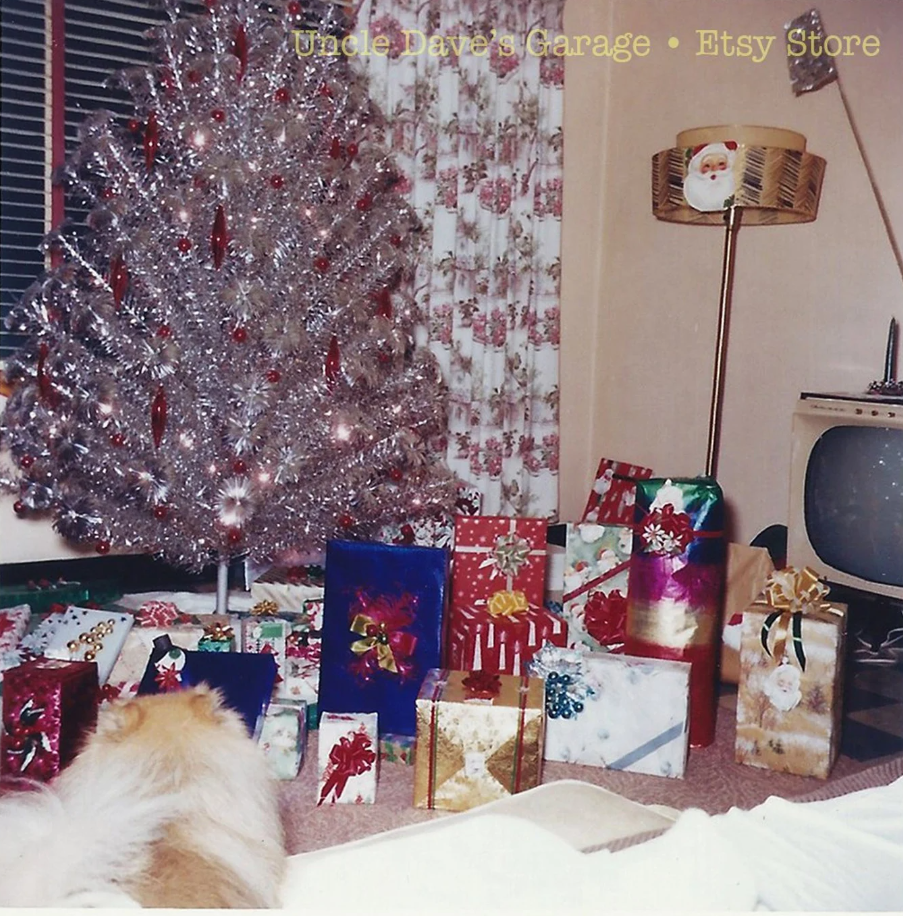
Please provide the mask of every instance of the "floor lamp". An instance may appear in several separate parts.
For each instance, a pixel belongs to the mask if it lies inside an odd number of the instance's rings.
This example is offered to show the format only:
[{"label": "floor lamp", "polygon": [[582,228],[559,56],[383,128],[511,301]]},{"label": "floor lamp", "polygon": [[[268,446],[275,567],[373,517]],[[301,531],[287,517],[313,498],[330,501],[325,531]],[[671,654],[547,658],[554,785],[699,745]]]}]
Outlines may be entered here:
[{"label": "floor lamp", "polygon": [[689,129],[678,134],[675,146],[657,153],[652,160],[652,211],[662,221],[724,227],[721,285],[709,421],[705,476],[716,476],[720,434],[721,410],[736,239],[741,222],[745,225],[773,225],[813,221],[816,217],[826,160],[806,151],[806,137],[788,129],[733,125]]}]

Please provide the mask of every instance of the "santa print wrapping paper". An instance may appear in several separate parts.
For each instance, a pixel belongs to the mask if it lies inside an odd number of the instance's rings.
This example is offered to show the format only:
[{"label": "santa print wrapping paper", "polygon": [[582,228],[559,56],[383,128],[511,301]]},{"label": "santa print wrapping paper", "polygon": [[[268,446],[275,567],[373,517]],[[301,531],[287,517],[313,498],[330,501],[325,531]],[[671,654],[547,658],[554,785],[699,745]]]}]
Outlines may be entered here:
[{"label": "santa print wrapping paper", "polygon": [[417,737],[415,749],[414,807],[461,811],[535,787],[541,780],[544,735],[543,684],[542,679],[489,673],[439,669],[429,672],[423,683],[417,702]]},{"label": "santa print wrapping paper", "polygon": [[823,602],[824,591],[814,585],[818,580],[810,571],[784,570],[774,574],[771,581],[805,578],[811,601],[769,599],[769,589],[744,612],[742,622],[735,758],[740,763],[803,776],[827,778],[839,754],[843,705],[843,677],[847,612],[845,604]]},{"label": "santa print wrapping paper", "polygon": [[319,780],[317,794],[317,805],[342,803],[361,804],[375,804],[379,761],[378,717],[376,713],[323,713],[320,722],[318,745]]},{"label": "santa print wrapping paper", "polygon": [[31,609],[29,605],[25,604],[16,606],[0,609],[0,683],[2,683],[4,670],[19,664],[21,660],[19,654],[15,651],[21,639],[27,630],[31,619]]},{"label": "santa print wrapping paper", "polygon": [[580,764],[666,777],[684,777],[688,751],[688,700],[690,664],[682,662],[546,647],[533,659],[529,673],[545,679],[546,736],[544,756],[546,760]]},{"label": "santa print wrapping paper", "polygon": [[266,757],[272,773],[277,779],[292,780],[297,776],[304,756],[307,733],[307,704],[300,700],[281,699],[271,703],[261,721],[258,742]]},{"label": "santa print wrapping paper", "polygon": [[582,645],[594,651],[616,651],[622,649],[625,639],[629,565],[633,534],[632,527],[578,523],[567,525],[562,613],[568,625],[568,643],[571,647]]},{"label": "santa print wrapping paper", "polygon": [[23,777],[43,782],[52,780],[75,756],[83,739],[96,725],[98,706],[98,676],[96,663],[39,658],[7,671],[3,689],[2,704],[3,729],[0,756],[0,776]]},{"label": "santa print wrapping paper", "polygon": [[441,664],[447,591],[448,554],[442,549],[330,540],[327,546],[325,594],[318,707],[321,711],[336,712],[377,711],[381,733],[413,735],[415,727],[415,703],[421,681],[428,670]]},{"label": "santa print wrapping paper", "polygon": [[634,537],[630,565],[625,652],[630,655],[690,661],[690,747],[704,747],[715,741],[716,687],[725,563],[724,504],[721,489],[712,478],[652,479],[637,482]]},{"label": "santa print wrapping paper", "polygon": [[537,518],[517,518],[494,516],[463,516],[457,519],[453,559],[452,608],[483,607],[491,595],[500,591],[519,591],[524,593],[529,604],[539,606],[543,605],[547,558],[546,543],[548,526],[546,520]]},{"label": "santa print wrapping paper", "polygon": [[648,468],[602,457],[597,470],[595,480],[584,511],[582,521],[595,524],[632,526],[633,522],[636,486],[638,480],[652,478],[653,471]]},{"label": "santa print wrapping paper", "polygon": [[46,620],[51,626],[42,652],[46,657],[64,660],[78,660],[93,661],[97,664],[99,683],[105,685],[127,637],[134,624],[134,618],[131,614],[119,611],[90,609],[71,605],[66,611]]}]

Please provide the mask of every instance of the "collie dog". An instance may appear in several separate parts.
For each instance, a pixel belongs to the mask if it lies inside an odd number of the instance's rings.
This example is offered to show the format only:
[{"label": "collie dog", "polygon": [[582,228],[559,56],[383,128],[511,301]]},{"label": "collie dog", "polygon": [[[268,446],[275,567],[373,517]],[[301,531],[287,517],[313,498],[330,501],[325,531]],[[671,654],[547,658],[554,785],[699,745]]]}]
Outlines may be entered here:
[{"label": "collie dog", "polygon": [[285,859],[277,787],[260,748],[249,736],[240,717],[224,705],[218,692],[203,687],[116,702],[101,711],[97,727],[73,762],[48,786],[32,785],[32,791],[11,791],[0,797],[0,906],[104,906],[258,908],[279,906]]}]

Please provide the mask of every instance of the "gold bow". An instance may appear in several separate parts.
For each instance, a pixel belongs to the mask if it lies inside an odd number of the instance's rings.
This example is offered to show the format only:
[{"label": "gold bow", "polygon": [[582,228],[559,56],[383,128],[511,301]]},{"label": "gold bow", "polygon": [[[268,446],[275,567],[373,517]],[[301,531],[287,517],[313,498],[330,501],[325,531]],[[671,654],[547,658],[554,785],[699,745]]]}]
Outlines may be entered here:
[{"label": "gold bow", "polygon": [[[362,655],[375,649],[378,666],[393,673],[398,672],[393,652],[389,645],[388,634],[385,623],[378,623],[372,618],[363,614],[357,614],[353,619],[350,627],[351,631],[364,637],[352,643],[350,647],[355,654]],[[368,635],[368,631],[374,628],[377,630],[372,635]]]},{"label": "gold bow", "polygon": [[276,614],[279,609],[279,604],[272,600],[266,599],[260,601],[251,607],[250,612],[252,615],[259,616],[267,616]]},{"label": "gold bow", "polygon": [[230,626],[224,626],[218,622],[204,627],[205,635],[214,641],[221,642],[230,641],[234,639],[234,629]]},{"label": "gold bow", "polygon": [[519,590],[515,591],[500,590],[489,597],[487,604],[487,612],[494,617],[511,617],[528,610],[529,605],[525,593]]}]

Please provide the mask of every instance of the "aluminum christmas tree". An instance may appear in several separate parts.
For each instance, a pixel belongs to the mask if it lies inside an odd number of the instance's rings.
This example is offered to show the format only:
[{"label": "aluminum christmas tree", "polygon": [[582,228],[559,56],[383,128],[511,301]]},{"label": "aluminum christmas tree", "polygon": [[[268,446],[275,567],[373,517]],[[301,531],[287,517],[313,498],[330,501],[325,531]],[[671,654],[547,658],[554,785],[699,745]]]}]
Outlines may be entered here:
[{"label": "aluminum christmas tree", "polygon": [[10,322],[30,338],[8,367],[13,388],[0,429],[15,465],[3,481],[18,493],[17,514],[50,513],[64,537],[94,544],[100,554],[116,548],[157,552],[174,564],[194,569],[244,554],[263,560],[289,549],[319,549],[329,537],[367,538],[386,522],[436,512],[454,500],[454,481],[436,460],[429,443],[446,432],[445,397],[436,363],[413,339],[416,310],[404,284],[416,217],[393,188],[397,177],[387,153],[367,140],[375,117],[364,82],[344,56],[330,53],[343,25],[331,6],[317,8],[318,34],[311,33],[312,4],[221,0],[201,15],[179,17],[178,3],[171,3],[171,22],[153,33],[157,64],[120,75],[135,103],[135,116],[127,126],[102,111],[88,118],[62,178],[90,208],[86,226],[51,234],[45,242],[59,262],[27,291]]}]

